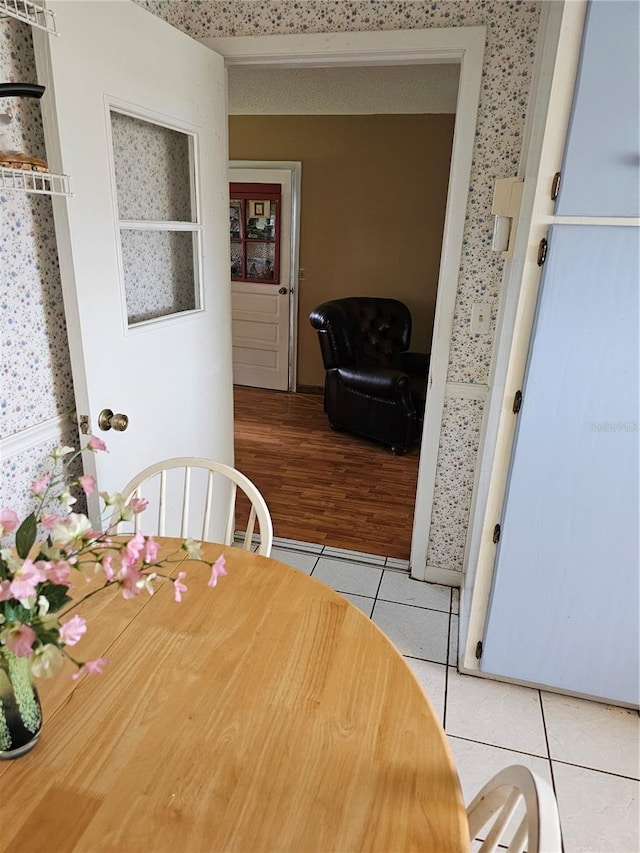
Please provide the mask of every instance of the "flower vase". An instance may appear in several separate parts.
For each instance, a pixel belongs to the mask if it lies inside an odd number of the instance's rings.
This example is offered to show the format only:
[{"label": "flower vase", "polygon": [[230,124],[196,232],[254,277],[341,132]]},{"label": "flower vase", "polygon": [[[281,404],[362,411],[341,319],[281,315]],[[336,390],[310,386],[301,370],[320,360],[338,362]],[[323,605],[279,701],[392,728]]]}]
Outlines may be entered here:
[{"label": "flower vase", "polygon": [[0,759],[12,759],[22,756],[37,744],[42,725],[42,711],[37,691],[31,671],[29,658],[15,655],[4,646],[0,651]]}]

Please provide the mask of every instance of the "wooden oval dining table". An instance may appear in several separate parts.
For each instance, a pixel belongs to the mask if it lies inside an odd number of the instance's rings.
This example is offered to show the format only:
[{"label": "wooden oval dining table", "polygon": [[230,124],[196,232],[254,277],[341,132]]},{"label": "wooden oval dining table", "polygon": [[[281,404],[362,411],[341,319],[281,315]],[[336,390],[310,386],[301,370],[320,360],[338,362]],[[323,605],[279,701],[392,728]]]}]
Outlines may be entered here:
[{"label": "wooden oval dining table", "polygon": [[[205,543],[203,549],[210,561],[224,552],[228,573],[213,590],[207,586],[208,567],[194,562],[183,564],[188,590],[177,604],[170,586],[125,602],[114,587],[91,597],[83,606],[89,631],[77,649],[82,658],[108,657],[103,675],[86,675],[74,681],[71,668],[38,683],[45,722],[36,748],[17,760],[0,762],[0,849],[8,851],[145,851],[243,851],[282,851],[338,853],[345,851],[468,851],[469,843],[466,816],[456,769],[441,726],[426,695],[400,653],[370,619],[339,594],[294,568],[240,549]],[[180,540],[163,539],[163,555],[177,551]]]}]

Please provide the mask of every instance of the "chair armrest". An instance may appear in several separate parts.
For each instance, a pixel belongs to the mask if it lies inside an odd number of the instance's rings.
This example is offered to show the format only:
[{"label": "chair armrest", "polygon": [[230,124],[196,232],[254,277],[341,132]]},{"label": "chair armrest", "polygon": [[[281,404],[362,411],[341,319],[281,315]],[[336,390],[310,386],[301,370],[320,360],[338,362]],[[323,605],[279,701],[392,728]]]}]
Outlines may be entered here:
[{"label": "chair armrest", "polygon": [[350,390],[372,397],[393,400],[405,399],[410,401],[411,395],[409,377],[405,372],[399,370],[361,367],[340,367],[335,371],[343,384]]},{"label": "chair armrest", "polygon": [[429,370],[430,358],[430,354],[410,352],[403,352],[401,355],[401,365],[403,370],[410,374],[418,374],[426,377]]}]

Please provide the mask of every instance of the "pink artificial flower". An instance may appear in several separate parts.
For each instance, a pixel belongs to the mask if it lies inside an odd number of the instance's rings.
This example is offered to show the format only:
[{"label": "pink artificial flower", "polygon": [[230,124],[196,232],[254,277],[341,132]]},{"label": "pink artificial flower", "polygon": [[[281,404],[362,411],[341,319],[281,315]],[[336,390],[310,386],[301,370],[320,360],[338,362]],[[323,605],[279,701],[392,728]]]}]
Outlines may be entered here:
[{"label": "pink artificial flower", "polygon": [[220,555],[211,568],[211,575],[207,585],[214,588],[217,584],[218,577],[226,576],[227,572],[225,566],[225,559],[224,555]]},{"label": "pink artificial flower", "polygon": [[111,544],[109,540],[105,539],[102,531],[91,528],[87,532],[84,537],[88,540],[92,540],[92,547],[105,547],[105,543]]},{"label": "pink artificial flower", "polygon": [[8,509],[0,510],[0,537],[17,529],[20,523],[18,516],[14,511]]},{"label": "pink artificial flower", "polygon": [[136,597],[141,591],[138,583],[143,577],[142,573],[135,567],[134,563],[125,552],[122,556],[122,566],[116,577],[121,588],[123,598],[128,599]]},{"label": "pink artificial flower", "polygon": [[69,562],[65,560],[53,561],[49,562],[39,561],[35,564],[44,574],[47,580],[59,585],[71,586],[71,566]]},{"label": "pink artificial flower", "polygon": [[22,602],[28,599],[35,594],[35,587],[46,579],[44,574],[31,560],[26,559],[21,566],[15,573],[10,585],[11,592],[14,597]]},{"label": "pink artificial flower", "polygon": [[83,475],[78,478],[78,481],[85,494],[88,495],[94,493],[96,489],[97,484],[95,478],[91,475]]},{"label": "pink artificial flower", "polygon": [[51,478],[51,474],[47,474],[39,480],[34,481],[30,488],[31,494],[38,495],[45,491],[50,482]]},{"label": "pink artificial flower", "polygon": [[156,561],[158,553],[160,549],[159,543],[155,541],[151,536],[146,541],[145,545],[144,558],[144,563],[153,563]]},{"label": "pink artificial flower", "polygon": [[111,555],[106,555],[101,562],[102,569],[105,575],[107,582],[113,581],[114,575],[112,564],[112,559],[113,559]]},{"label": "pink artificial flower", "polygon": [[40,520],[42,524],[46,529],[51,530],[59,523],[64,521],[65,519],[61,516],[53,514],[45,514]]},{"label": "pink artificial flower", "polygon": [[77,679],[84,673],[93,674],[101,674],[104,666],[109,663],[109,659],[105,658],[98,658],[98,659],[84,663],[72,676],[73,681]]},{"label": "pink artificial flower", "polygon": [[174,589],[174,602],[181,602],[182,598],[181,594],[187,591],[187,586],[181,582],[182,578],[186,577],[186,572],[179,572],[176,580],[173,581]]},{"label": "pink artificial flower", "polygon": [[144,535],[140,532],[138,532],[129,540],[126,546],[126,553],[133,563],[140,557],[145,545]]},{"label": "pink artificial flower", "polygon": [[98,451],[107,451],[107,448],[104,442],[99,438],[93,435],[92,435],[89,440],[87,444],[87,448],[91,450]]},{"label": "pink artificial flower", "polygon": [[145,511],[149,503],[147,499],[143,498],[131,497],[126,506],[135,514],[139,514]]},{"label": "pink artificial flower", "polygon": [[30,626],[20,623],[3,633],[4,642],[9,650],[19,657],[29,657],[32,653],[32,645],[36,638],[35,632]]},{"label": "pink artificial flower", "polygon": [[63,644],[71,646],[77,643],[87,631],[87,624],[85,619],[78,615],[74,615],[71,619],[61,625],[59,631],[60,640]]},{"label": "pink artificial flower", "polygon": [[10,587],[11,582],[9,580],[0,581],[0,601],[7,600],[11,599],[13,596],[11,592]]}]

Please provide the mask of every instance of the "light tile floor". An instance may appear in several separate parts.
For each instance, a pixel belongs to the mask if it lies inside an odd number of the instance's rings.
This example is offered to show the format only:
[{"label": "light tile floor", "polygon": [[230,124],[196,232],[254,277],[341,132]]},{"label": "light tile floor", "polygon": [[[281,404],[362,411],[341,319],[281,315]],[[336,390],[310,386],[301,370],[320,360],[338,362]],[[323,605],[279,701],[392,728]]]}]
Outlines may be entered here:
[{"label": "light tile floor", "polygon": [[276,538],[271,556],[308,574],[334,588],[373,619],[405,656],[441,719],[455,757],[466,803],[496,771],[513,763],[522,763],[552,782],[558,802],[565,853],[607,853],[640,853],[640,721],[637,712],[540,690],[459,674],[456,668],[458,608],[458,591],[447,587],[411,580],[404,561]]}]

